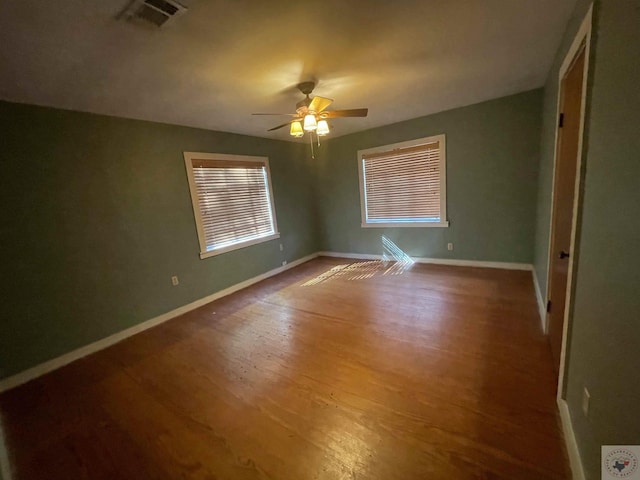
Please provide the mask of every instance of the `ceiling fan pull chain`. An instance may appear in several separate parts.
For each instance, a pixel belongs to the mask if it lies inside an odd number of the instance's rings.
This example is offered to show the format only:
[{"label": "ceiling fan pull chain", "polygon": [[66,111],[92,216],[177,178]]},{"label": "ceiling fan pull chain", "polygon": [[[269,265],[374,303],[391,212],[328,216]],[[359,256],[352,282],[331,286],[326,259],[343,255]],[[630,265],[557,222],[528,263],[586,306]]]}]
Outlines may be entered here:
[{"label": "ceiling fan pull chain", "polygon": [[311,155],[312,159],[315,159],[314,153],[313,142],[313,133],[311,132],[309,136],[310,140],[311,151]]}]

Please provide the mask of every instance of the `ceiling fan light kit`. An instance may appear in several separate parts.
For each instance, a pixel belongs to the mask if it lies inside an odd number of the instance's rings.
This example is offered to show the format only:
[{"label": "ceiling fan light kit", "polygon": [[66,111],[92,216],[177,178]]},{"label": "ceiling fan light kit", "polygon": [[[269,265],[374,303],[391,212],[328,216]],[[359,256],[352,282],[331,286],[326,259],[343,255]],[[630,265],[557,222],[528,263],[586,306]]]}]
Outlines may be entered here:
[{"label": "ceiling fan light kit", "polygon": [[319,136],[324,136],[330,133],[328,122],[323,119],[319,121],[318,120],[317,125],[316,134]]},{"label": "ceiling fan light kit", "polygon": [[316,117],[314,113],[309,113],[305,115],[304,120],[304,130],[310,132],[314,132],[317,128],[317,122]]},{"label": "ceiling fan light kit", "polygon": [[290,135],[297,138],[303,137],[304,133],[301,122],[299,121],[295,121],[291,123],[290,130]]}]

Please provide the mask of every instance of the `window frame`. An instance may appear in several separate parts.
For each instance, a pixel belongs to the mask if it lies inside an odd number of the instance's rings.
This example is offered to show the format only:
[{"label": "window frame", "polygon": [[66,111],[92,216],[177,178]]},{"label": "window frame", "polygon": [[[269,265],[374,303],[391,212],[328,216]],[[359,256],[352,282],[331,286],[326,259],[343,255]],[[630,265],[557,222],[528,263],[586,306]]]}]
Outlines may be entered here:
[{"label": "window frame", "polygon": [[[407,228],[440,227],[449,227],[449,222],[447,218],[446,191],[446,134],[437,135],[401,142],[364,149],[357,152],[358,158],[358,169],[360,196],[361,216],[361,228]],[[387,152],[392,150],[422,145],[439,142],[440,148],[440,222],[434,222],[417,221],[413,222],[404,221],[386,222],[375,222],[367,221],[366,194],[364,174],[364,161],[363,157],[368,154],[383,152]]]},{"label": "window frame", "polygon": [[[222,254],[232,251],[280,238],[280,234],[278,228],[274,198],[268,157],[227,154],[208,153],[200,152],[183,152],[190,194],[196,227],[200,250],[200,258],[203,259]],[[266,170],[266,176],[268,192],[268,198],[274,233],[266,236],[240,242],[229,245],[219,249],[207,250],[206,237],[204,233],[204,227],[201,213],[199,207],[199,200],[194,175],[192,163],[193,160],[212,160],[240,162],[262,163]]]}]

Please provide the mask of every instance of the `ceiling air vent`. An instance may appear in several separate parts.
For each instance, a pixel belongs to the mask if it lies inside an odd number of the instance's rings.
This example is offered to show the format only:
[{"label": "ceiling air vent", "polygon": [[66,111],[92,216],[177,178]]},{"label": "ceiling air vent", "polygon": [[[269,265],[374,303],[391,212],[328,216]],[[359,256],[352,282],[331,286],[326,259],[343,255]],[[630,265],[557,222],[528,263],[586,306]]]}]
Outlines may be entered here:
[{"label": "ceiling air vent", "polygon": [[151,24],[157,27],[163,27],[170,23],[188,9],[183,5],[173,0],[134,0],[127,8],[124,13],[124,17],[130,20],[137,21],[141,21],[147,24]]}]

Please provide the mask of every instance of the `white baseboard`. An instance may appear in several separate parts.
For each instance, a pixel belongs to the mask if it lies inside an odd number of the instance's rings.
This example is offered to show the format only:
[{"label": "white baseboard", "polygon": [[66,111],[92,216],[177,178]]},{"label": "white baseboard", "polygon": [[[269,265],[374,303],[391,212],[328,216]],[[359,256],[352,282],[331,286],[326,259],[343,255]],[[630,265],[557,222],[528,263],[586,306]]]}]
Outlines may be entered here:
[{"label": "white baseboard", "polygon": [[[533,270],[532,264],[522,263],[500,262],[468,260],[434,258],[416,257],[411,257],[416,263],[445,265],[490,268],[530,271]],[[319,252],[317,256],[323,256],[343,258],[367,260],[379,260],[383,258],[382,255],[334,252]]]},{"label": "white baseboard", "polygon": [[349,253],[345,253],[333,252],[321,251],[323,252],[318,252],[318,256],[334,257],[341,258],[355,259],[366,260],[378,260],[382,259],[382,255],[365,254]]},{"label": "white baseboard", "polygon": [[563,432],[571,467],[573,480],[585,480],[585,476],[580,454],[573,429],[570,415],[567,403],[564,399],[558,398],[557,402],[561,419]]},{"label": "white baseboard", "polygon": [[532,269],[533,280],[537,301],[542,331],[545,334],[547,334],[546,317],[546,307],[544,299],[542,295],[538,279],[535,268]]},{"label": "white baseboard", "polygon": [[145,330],[149,329],[213,301],[236,292],[263,280],[288,270],[317,257],[318,253],[314,253],[291,262],[284,266],[279,267],[239,283],[183,306],[148,320],[87,345],[40,364],[0,381],[0,393],[25,383],[79,359],[108,347]]}]

